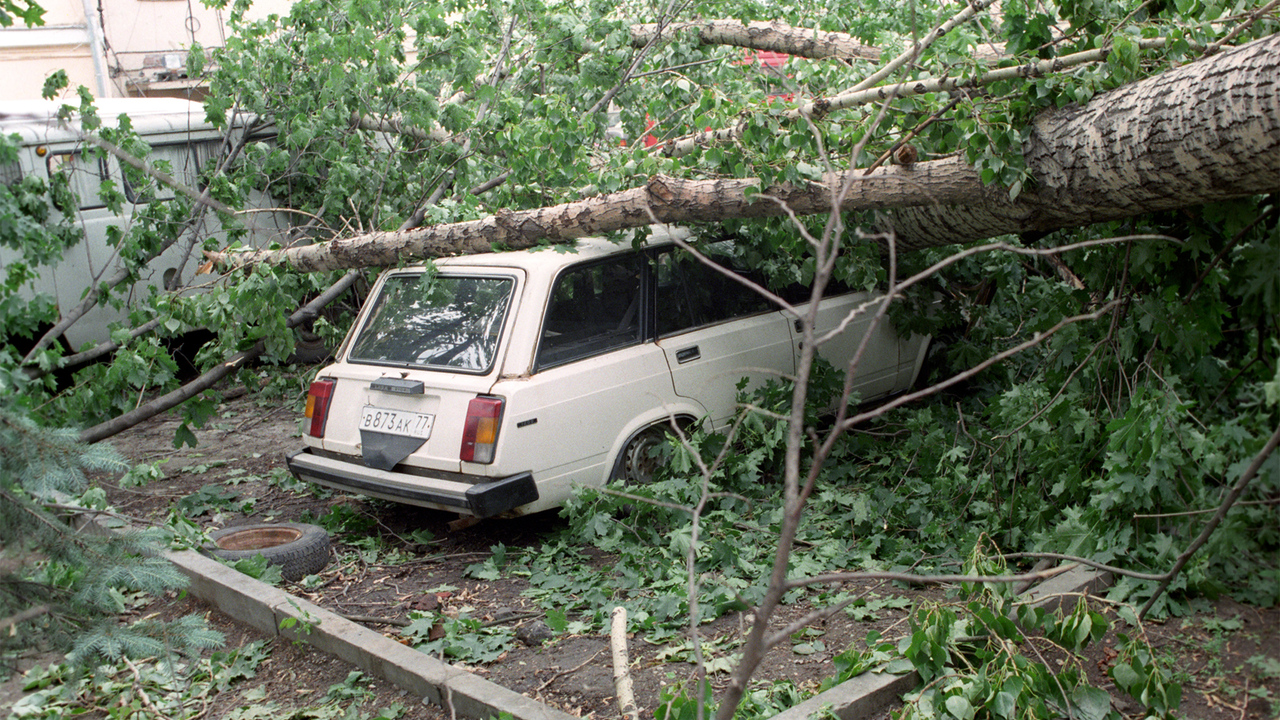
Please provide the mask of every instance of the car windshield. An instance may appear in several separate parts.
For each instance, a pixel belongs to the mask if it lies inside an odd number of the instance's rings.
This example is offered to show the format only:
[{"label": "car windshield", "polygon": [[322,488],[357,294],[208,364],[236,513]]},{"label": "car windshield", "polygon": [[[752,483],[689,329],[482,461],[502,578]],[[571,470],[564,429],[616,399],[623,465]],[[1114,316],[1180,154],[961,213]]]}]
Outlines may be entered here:
[{"label": "car windshield", "polygon": [[501,331],[515,283],[511,277],[448,276],[425,273],[392,275],[384,284],[364,325],[354,343],[349,358],[351,362],[413,366],[479,373],[488,372],[493,365]]}]

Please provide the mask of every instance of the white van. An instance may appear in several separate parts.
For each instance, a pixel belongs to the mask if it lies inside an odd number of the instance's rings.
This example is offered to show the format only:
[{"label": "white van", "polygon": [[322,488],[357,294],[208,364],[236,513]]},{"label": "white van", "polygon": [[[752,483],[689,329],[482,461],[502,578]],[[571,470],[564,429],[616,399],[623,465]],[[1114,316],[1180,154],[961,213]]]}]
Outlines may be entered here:
[{"label": "white van", "polygon": [[[108,228],[126,226],[143,205],[121,171],[119,158],[109,155],[102,159],[84,154],[90,146],[78,133],[78,115],[66,122],[58,118],[61,103],[49,101],[0,101],[0,133],[19,136],[18,162],[0,164],[0,182],[11,184],[33,174],[48,180],[56,174],[66,175],[79,199],[77,221],[83,232],[83,241],[65,252],[63,260],[51,269],[47,268],[21,292],[27,299],[41,293],[52,298],[63,313],[79,305],[87,289],[115,273],[121,262],[116,249],[108,241]],[[204,108],[198,103],[172,98],[132,98],[95,101],[104,126],[118,126],[120,114],[127,114],[136,133],[152,147],[147,162],[168,161],[176,179],[192,188],[198,188],[198,170],[221,152],[225,134],[206,120]],[[223,232],[212,211],[198,232],[188,232],[150,264],[149,272],[127,292],[131,302],[147,295],[152,287],[185,287],[202,261],[199,246],[204,239]],[[128,311],[100,303],[63,334],[72,349],[108,340],[110,323],[125,320]],[[277,212],[244,214],[242,220],[250,232],[245,242],[262,248],[272,241],[285,242],[289,219]],[[127,197],[120,216],[104,206],[98,192],[105,180],[113,181]],[[0,278],[6,266],[18,257],[12,249],[0,247]],[[161,187],[157,202],[174,197],[172,188]],[[265,198],[254,198],[254,206],[269,207]],[[243,122],[232,132],[245,132]]]}]

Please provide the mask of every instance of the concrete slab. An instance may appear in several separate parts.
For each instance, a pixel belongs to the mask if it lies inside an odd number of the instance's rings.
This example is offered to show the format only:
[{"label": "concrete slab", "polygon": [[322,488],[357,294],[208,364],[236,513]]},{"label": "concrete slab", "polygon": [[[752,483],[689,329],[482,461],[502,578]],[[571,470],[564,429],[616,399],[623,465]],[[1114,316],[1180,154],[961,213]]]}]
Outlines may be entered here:
[{"label": "concrete slab", "polygon": [[446,697],[443,706],[460,717],[491,718],[502,712],[509,713],[515,717],[530,720],[577,720],[576,716],[570,715],[470,673],[461,673],[451,678],[445,687]]},{"label": "concrete slab", "polygon": [[1109,572],[1075,563],[1072,568],[1032,587],[1024,595],[1029,603],[1050,612],[1058,609],[1068,602],[1073,609],[1080,593],[1095,594],[1112,585],[1113,579]]},{"label": "concrete slab", "polygon": [[916,688],[920,682],[919,674],[912,671],[902,675],[892,675],[885,673],[866,672],[775,716],[773,720],[802,720],[813,716],[828,717],[828,713],[844,720],[873,717],[898,702],[901,697]]},{"label": "concrete slab", "polygon": [[[171,551],[163,554],[190,580],[188,592],[215,607],[229,616],[270,636],[279,636],[306,643],[354,665],[370,675],[383,679],[416,696],[449,710],[454,717],[488,718],[505,712],[514,720],[575,720],[573,716],[519,694],[387,638],[376,632],[302,599],[245,575],[195,551]],[[288,628],[281,628],[281,622],[287,618],[296,620]]]},{"label": "concrete slab", "polygon": [[[371,675],[382,678],[415,695],[443,707],[445,694],[442,689],[453,677],[470,674],[430,656],[403,645],[372,630],[299,598],[290,597],[272,607],[282,636],[298,642],[304,642],[352,664]],[[289,627],[282,626],[286,619],[294,620]]]},{"label": "concrete slab", "polygon": [[163,556],[172,562],[190,581],[188,592],[218,608],[228,616],[254,628],[268,636],[279,635],[277,618],[271,608],[275,605],[286,601],[291,596],[279,589],[256,580],[196,551],[167,551]]}]

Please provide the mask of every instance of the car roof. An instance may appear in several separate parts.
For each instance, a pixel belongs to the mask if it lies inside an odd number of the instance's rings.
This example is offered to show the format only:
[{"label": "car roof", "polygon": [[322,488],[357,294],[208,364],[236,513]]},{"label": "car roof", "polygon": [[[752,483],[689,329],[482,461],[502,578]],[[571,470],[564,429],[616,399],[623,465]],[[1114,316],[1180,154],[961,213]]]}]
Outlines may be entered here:
[{"label": "car roof", "polygon": [[[459,268],[515,267],[531,271],[555,271],[563,267],[585,260],[605,257],[632,250],[631,233],[616,240],[598,237],[589,237],[576,240],[571,250],[566,250],[566,245],[544,246],[526,250],[456,256],[438,259],[434,262],[440,269]],[[649,227],[650,233],[643,246],[651,247],[671,244],[676,239],[686,239],[691,235],[687,228],[662,225],[654,225]]]}]

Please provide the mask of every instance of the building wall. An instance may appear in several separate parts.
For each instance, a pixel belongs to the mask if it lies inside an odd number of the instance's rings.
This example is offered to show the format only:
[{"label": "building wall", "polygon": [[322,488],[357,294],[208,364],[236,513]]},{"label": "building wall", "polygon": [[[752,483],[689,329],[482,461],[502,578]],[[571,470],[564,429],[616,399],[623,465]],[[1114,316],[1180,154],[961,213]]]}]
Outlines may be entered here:
[{"label": "building wall", "polygon": [[[203,97],[203,81],[185,77],[186,52],[195,40],[207,50],[222,46],[227,33],[224,13],[187,0],[43,0],[45,26],[34,28],[14,27],[0,29],[0,99],[39,99],[46,78],[59,69],[66,70],[71,84],[65,96],[74,98],[77,85],[87,86],[95,96],[110,97],[150,96]],[[288,13],[293,0],[256,0],[247,16],[255,18]],[[102,51],[96,68],[94,62],[94,30],[98,34]],[[86,6],[94,26],[86,22]]]}]

